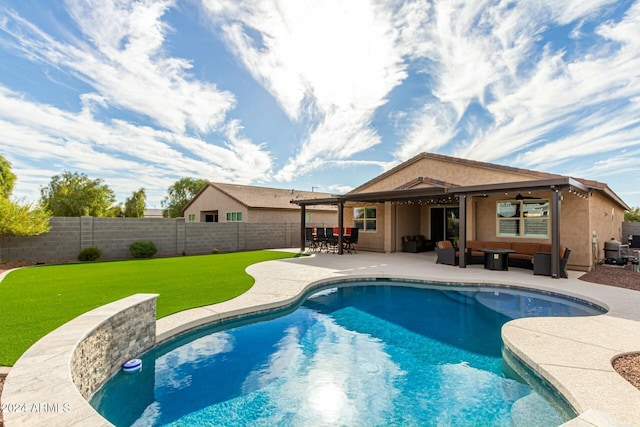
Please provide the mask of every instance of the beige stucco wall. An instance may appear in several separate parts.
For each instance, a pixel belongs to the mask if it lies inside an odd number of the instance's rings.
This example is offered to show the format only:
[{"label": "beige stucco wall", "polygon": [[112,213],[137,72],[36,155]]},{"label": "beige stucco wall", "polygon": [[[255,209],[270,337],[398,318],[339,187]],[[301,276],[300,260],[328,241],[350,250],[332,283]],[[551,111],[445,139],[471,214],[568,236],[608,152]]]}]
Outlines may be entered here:
[{"label": "beige stucco wall", "polygon": [[593,192],[589,199],[590,212],[589,217],[589,229],[591,233],[595,232],[598,238],[597,259],[604,259],[604,243],[613,238],[619,241],[626,243],[627,237],[625,237],[623,242],[622,235],[622,223],[624,219],[624,211],[604,195],[597,192]]},{"label": "beige stucco wall", "polygon": [[400,243],[402,236],[408,235],[412,236],[417,235],[426,235],[422,230],[422,222],[423,222],[421,206],[416,204],[398,204],[400,205],[392,205],[396,211],[396,233],[398,244],[398,248],[401,249]]},{"label": "beige stucco wall", "polygon": [[204,222],[205,220],[203,212],[218,211],[218,216],[219,222],[226,222],[226,212],[242,212],[244,222],[250,222],[250,218],[247,216],[248,211],[247,207],[212,186],[207,186],[203,192],[191,203],[184,212],[184,218],[188,221],[189,215],[195,215],[195,222]]},{"label": "beige stucco wall", "polygon": [[[209,185],[187,208],[184,213],[184,217],[188,221],[189,215],[195,215],[195,222],[204,222],[206,213],[218,210],[218,221],[221,223],[227,222],[226,217],[227,212],[242,212],[243,219],[242,222],[249,223],[300,223],[300,208],[295,205],[288,209],[249,208],[226,194]],[[310,223],[316,224],[327,224],[327,226],[333,226],[337,224],[337,211],[328,211],[316,210],[311,207],[305,211],[310,217]]]},{"label": "beige stucco wall", "polygon": [[360,189],[356,193],[388,190],[395,189],[419,177],[426,177],[460,185],[472,185],[505,182],[525,181],[540,178],[535,176],[477,166],[466,165],[462,163],[430,158],[421,158],[415,162],[380,180]]},{"label": "beige stucco wall", "polygon": [[385,239],[384,225],[386,216],[384,204],[376,204],[368,203],[364,204],[346,203],[343,212],[343,217],[344,227],[354,227],[353,214],[353,209],[356,207],[364,208],[365,207],[376,207],[377,223],[377,232],[360,232],[358,240],[357,249],[362,250],[375,251],[380,252],[384,251]]},{"label": "beige stucco wall", "polygon": [[570,269],[588,271],[593,268],[591,244],[591,234],[589,222],[589,201],[574,194],[566,192],[562,193],[560,226],[561,230],[561,245],[571,248],[572,252],[570,254],[568,265]]}]

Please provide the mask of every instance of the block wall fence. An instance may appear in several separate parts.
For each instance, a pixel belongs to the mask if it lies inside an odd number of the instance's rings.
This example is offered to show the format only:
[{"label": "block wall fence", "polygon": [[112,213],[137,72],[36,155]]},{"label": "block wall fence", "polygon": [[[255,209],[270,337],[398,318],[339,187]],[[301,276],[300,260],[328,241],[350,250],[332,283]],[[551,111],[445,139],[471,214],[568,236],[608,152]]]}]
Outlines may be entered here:
[{"label": "block wall fence", "polygon": [[623,242],[621,243],[627,243],[626,238],[627,240],[629,235],[640,235],[640,222],[623,222],[622,225],[622,238]]},{"label": "block wall fence", "polygon": [[[190,223],[181,218],[167,219],[141,218],[53,217],[50,221],[51,231],[40,235],[24,237],[7,235],[0,237],[0,261],[52,261],[75,260],[83,248],[95,246],[102,250],[102,259],[123,259],[130,258],[129,245],[136,240],[152,240],[158,248],[157,256],[168,256],[202,254],[211,253],[215,247],[222,252],[229,252],[277,248],[300,247],[300,223],[273,223],[261,224],[237,222],[233,223]],[[333,224],[309,224],[309,226],[333,226]]]},{"label": "block wall fence", "polygon": [[[76,260],[79,252],[84,248],[94,246],[102,251],[102,259],[123,259],[130,258],[128,247],[135,240],[152,240],[158,248],[157,256],[169,256],[203,254],[211,253],[214,248],[227,252],[276,248],[297,248],[300,244],[300,223],[270,223],[266,224],[244,223],[221,223],[185,222],[184,218],[165,219],[143,218],[54,217],[50,220],[51,230],[41,235],[28,237],[5,235],[0,237],[0,261],[57,261]],[[640,235],[640,222],[622,222],[622,235],[624,240],[631,234]],[[307,226],[332,227],[336,224],[316,223]]]}]

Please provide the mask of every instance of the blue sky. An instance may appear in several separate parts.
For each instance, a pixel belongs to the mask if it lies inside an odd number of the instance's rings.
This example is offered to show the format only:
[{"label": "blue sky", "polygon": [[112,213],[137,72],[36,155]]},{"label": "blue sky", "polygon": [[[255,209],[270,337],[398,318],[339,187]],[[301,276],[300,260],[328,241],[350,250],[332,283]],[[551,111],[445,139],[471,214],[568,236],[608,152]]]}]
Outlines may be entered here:
[{"label": "blue sky", "polygon": [[640,206],[640,1],[572,0],[555,1],[247,0],[0,0],[0,153],[10,161],[18,178],[14,197],[34,201],[53,175],[69,170],[104,179],[122,201],[141,186],[147,190],[149,207],[159,207],[168,186],[183,176],[200,177],[215,181],[344,193],[418,153],[425,151],[597,180],[606,183],[631,206]]}]

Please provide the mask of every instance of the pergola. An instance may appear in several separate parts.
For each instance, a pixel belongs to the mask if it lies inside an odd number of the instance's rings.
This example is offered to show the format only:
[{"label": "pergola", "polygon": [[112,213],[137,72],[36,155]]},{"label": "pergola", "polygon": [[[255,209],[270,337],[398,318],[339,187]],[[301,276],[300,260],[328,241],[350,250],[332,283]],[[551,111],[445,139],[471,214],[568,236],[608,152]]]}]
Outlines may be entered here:
[{"label": "pergola", "polygon": [[[551,269],[552,277],[560,278],[560,220],[562,192],[573,192],[587,197],[591,189],[586,185],[570,177],[560,177],[547,179],[466,186],[438,187],[427,187],[338,195],[327,198],[292,200],[291,203],[299,205],[301,209],[301,238],[300,251],[305,251],[306,206],[314,205],[338,205],[338,228],[342,231],[344,224],[344,204],[348,202],[364,202],[375,203],[398,202],[445,201],[458,200],[460,221],[459,234],[459,253],[463,255],[466,251],[467,220],[466,222],[467,202],[470,197],[484,197],[493,194],[520,192],[547,191],[551,193],[550,201],[551,207]],[[338,233],[338,254],[343,254],[343,238],[342,233]],[[464,256],[459,256],[459,268],[466,268],[466,260]]]}]

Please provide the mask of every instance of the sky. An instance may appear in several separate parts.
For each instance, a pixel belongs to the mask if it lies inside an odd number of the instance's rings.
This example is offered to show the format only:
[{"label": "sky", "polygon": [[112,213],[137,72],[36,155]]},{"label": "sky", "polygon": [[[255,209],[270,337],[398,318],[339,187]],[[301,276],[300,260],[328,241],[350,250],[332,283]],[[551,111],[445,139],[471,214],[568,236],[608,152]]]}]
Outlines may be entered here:
[{"label": "sky", "polygon": [[581,0],[441,0],[0,0],[0,154],[9,160],[18,179],[12,198],[36,202],[52,176],[68,171],[103,179],[122,202],[142,186],[147,192],[147,206],[159,208],[169,186],[182,177],[204,178],[213,181],[342,194],[423,151],[601,181],[631,206],[640,206],[640,1]]}]

